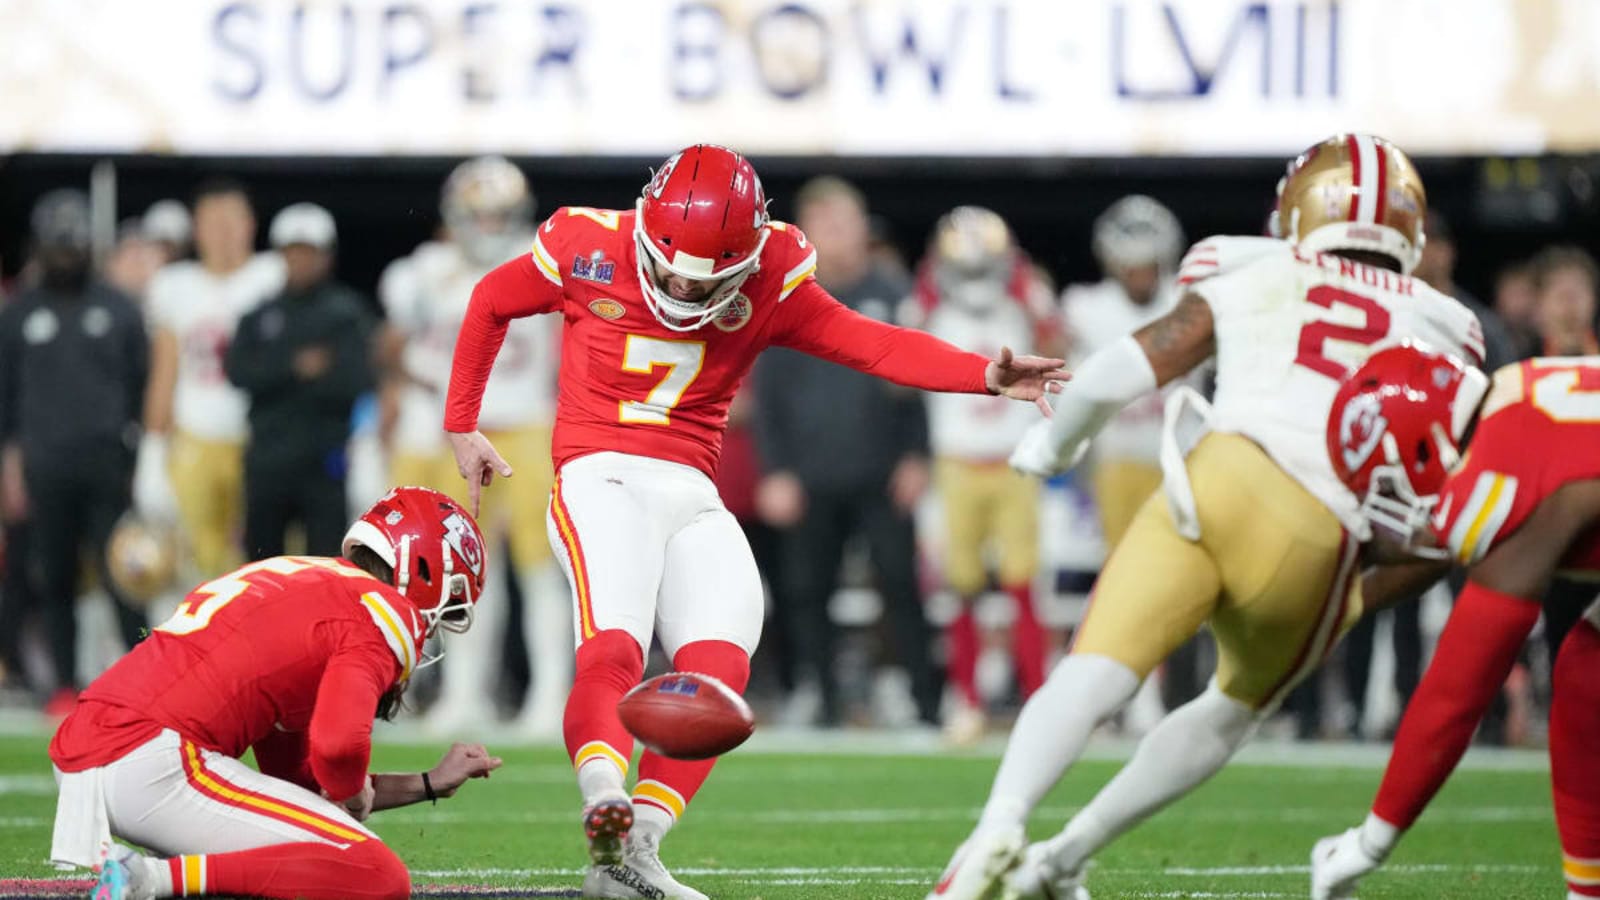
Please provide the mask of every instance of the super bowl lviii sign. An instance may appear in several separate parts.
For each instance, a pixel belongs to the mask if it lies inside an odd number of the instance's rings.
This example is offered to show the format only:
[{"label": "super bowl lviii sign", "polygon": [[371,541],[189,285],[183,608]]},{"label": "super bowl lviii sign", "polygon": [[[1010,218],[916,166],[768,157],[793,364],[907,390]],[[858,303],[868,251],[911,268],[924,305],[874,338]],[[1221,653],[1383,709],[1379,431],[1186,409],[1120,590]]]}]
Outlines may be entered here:
[{"label": "super bowl lviii sign", "polygon": [[1600,4],[1589,0],[1125,0],[1019,0],[996,2],[841,0],[656,2],[652,0],[171,0],[155,5],[91,0],[9,0],[0,66],[0,150],[279,154],[653,154],[688,142],[714,139],[753,153],[885,155],[1282,155],[1332,130],[1361,129],[1387,135],[1415,153],[1499,153],[1600,148]]}]

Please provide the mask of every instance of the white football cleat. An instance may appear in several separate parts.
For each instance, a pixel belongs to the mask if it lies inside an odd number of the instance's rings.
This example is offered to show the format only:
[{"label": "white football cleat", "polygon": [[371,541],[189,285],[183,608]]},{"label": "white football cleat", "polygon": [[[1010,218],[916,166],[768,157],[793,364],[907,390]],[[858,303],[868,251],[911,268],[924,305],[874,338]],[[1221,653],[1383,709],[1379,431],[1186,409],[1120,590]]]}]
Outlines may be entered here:
[{"label": "white football cleat", "polygon": [[591,860],[596,866],[618,865],[622,862],[624,854],[624,843],[633,825],[634,816],[631,802],[626,794],[619,791],[610,796],[602,796],[584,809],[582,818]]},{"label": "white football cleat", "polygon": [[630,835],[621,865],[597,865],[590,868],[583,883],[582,892],[583,897],[606,898],[618,898],[622,900],[710,900],[706,895],[677,881],[659,860],[659,840],[650,834],[637,833]]},{"label": "white football cleat", "polygon": [[157,879],[160,874],[154,860],[143,856],[131,848],[120,844],[112,844],[104,861],[98,869],[99,875],[96,885],[89,896],[94,900],[152,900],[156,895]]},{"label": "white football cleat", "polygon": [[1015,826],[977,831],[960,848],[926,900],[997,900],[1006,876],[1021,860],[1026,841],[1023,826]]},{"label": "white football cleat", "polygon": [[1083,874],[1081,870],[1069,873],[1059,870],[1049,858],[1048,844],[1036,843],[1027,847],[1021,862],[1005,879],[1002,900],[1090,900],[1090,894],[1083,885]]},{"label": "white football cleat", "polygon": [[1315,844],[1311,854],[1311,900],[1350,900],[1354,898],[1358,880],[1379,867],[1382,861],[1364,847],[1361,840],[1361,828],[1350,829],[1338,835],[1322,838]]}]

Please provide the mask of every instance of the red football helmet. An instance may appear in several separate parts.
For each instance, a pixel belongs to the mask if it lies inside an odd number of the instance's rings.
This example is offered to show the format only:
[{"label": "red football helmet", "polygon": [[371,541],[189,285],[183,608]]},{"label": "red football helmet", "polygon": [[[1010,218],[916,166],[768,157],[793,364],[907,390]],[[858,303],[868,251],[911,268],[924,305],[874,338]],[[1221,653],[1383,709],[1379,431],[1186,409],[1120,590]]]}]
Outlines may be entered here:
[{"label": "red football helmet", "polygon": [[431,637],[439,627],[458,633],[467,631],[473,620],[473,607],[482,593],[484,583],[486,543],[478,526],[469,513],[447,495],[424,487],[398,487],[389,492],[353,523],[343,539],[343,552],[347,556],[355,546],[366,546],[394,569],[395,588],[416,606],[426,622],[426,636]]},{"label": "red football helmet", "polygon": [[[673,331],[690,332],[710,322],[733,302],[741,284],[759,268],[759,258],[770,230],[763,188],[750,162],[734,151],[717,145],[701,144],[683,150],[664,161],[638,199],[635,229],[638,278],[648,307],[661,323]],[[709,284],[710,291],[694,301],[673,298],[665,283],[673,275]]]},{"label": "red football helmet", "polygon": [[1379,526],[1402,539],[1409,550],[1417,555],[1443,557],[1442,551],[1416,546],[1415,539],[1423,532],[1450,470],[1459,461],[1461,440],[1487,390],[1488,378],[1453,356],[1434,351],[1419,343],[1408,342],[1379,351],[1346,377],[1335,397],[1326,431],[1327,450],[1336,474],[1362,502],[1362,515],[1369,526]]}]

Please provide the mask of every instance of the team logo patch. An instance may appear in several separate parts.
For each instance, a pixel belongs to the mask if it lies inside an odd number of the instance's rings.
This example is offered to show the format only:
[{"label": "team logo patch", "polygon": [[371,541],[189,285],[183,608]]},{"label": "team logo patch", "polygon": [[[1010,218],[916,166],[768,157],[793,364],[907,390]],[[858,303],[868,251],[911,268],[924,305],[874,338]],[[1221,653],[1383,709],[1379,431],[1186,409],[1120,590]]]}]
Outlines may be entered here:
[{"label": "team logo patch", "polygon": [[1373,394],[1366,394],[1357,397],[1344,408],[1340,425],[1340,442],[1343,461],[1347,470],[1353,472],[1359,469],[1370,457],[1387,431],[1387,420],[1382,414],[1380,401]]},{"label": "team logo patch", "polygon": [[751,319],[753,312],[753,307],[751,302],[745,294],[739,292],[725,309],[713,320],[713,324],[722,331],[730,333],[738,330],[746,325]]},{"label": "team logo patch", "polygon": [[606,320],[615,320],[621,318],[626,311],[622,304],[614,299],[606,298],[600,298],[589,302],[588,307],[592,313]]},{"label": "team logo patch", "polygon": [[611,284],[614,277],[615,263],[605,259],[603,252],[599,250],[593,250],[587,258],[580,256],[575,256],[570,273],[573,277],[605,284]]},{"label": "team logo patch", "polygon": [[483,548],[472,527],[460,513],[452,513],[444,519],[445,540],[457,554],[468,564],[474,575],[482,575],[484,561]]},{"label": "team logo patch", "polygon": [[394,526],[400,523],[404,518],[403,513],[398,510],[392,510],[385,518],[385,522],[390,526]]}]

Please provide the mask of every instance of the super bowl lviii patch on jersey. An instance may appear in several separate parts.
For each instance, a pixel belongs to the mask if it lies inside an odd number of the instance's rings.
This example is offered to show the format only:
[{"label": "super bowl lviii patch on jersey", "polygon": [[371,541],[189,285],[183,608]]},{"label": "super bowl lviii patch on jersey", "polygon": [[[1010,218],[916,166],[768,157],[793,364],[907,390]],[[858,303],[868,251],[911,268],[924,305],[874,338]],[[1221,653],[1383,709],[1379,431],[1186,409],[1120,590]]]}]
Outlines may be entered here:
[{"label": "super bowl lviii patch on jersey", "polygon": [[575,257],[571,269],[571,275],[576,278],[592,281],[603,284],[612,284],[614,276],[615,262],[605,259],[603,252],[597,249],[586,258],[580,255]]}]

